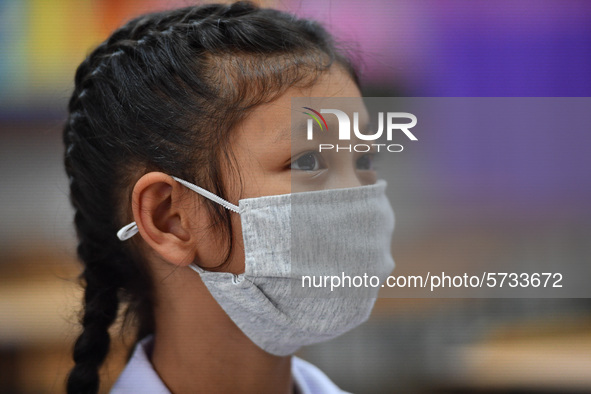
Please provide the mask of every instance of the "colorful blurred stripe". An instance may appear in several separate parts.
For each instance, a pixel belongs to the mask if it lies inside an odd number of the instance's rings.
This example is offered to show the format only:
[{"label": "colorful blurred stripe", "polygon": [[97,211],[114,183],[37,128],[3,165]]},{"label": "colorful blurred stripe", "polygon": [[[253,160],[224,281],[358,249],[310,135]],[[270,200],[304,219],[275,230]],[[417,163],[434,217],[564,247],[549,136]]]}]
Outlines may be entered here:
[{"label": "colorful blurred stripe", "polygon": [[[476,2],[463,0],[374,0],[361,2],[357,0],[261,0],[255,2],[265,6],[277,7],[323,22],[344,46],[350,48],[363,66],[364,82],[379,88],[386,94],[399,94],[410,96],[591,96],[591,0],[505,0]],[[144,12],[202,3],[188,0],[0,0],[0,116],[14,110],[31,114],[46,109],[62,111],[70,91],[75,68],[87,53],[127,19]]]},{"label": "colorful blurred stripe", "polygon": [[151,0],[0,0],[0,112],[36,110],[56,106],[62,106],[69,94],[75,69],[89,51],[103,40],[117,27],[130,18],[144,12],[166,9],[191,4],[187,1]]}]

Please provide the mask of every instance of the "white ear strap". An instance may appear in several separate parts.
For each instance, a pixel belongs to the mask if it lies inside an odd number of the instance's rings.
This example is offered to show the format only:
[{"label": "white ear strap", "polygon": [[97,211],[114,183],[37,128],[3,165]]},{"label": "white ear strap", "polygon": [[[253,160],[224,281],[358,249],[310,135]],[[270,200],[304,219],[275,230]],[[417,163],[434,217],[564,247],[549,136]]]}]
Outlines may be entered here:
[{"label": "white ear strap", "polygon": [[196,192],[209,199],[217,203],[234,212],[239,213],[239,207],[200,187],[189,182],[173,176],[171,177],[191,190]]},{"label": "white ear strap", "polygon": [[138,228],[135,221],[125,226],[120,229],[117,233],[117,237],[122,241],[126,240],[130,238],[138,232]]},{"label": "white ear strap", "polygon": [[[175,180],[191,190],[223,206],[228,209],[237,213],[241,213],[239,207],[200,187],[189,182],[173,176],[171,177]],[[138,228],[136,222],[132,222],[125,226],[120,229],[117,233],[117,237],[122,241],[129,239],[133,236],[138,232]]]}]

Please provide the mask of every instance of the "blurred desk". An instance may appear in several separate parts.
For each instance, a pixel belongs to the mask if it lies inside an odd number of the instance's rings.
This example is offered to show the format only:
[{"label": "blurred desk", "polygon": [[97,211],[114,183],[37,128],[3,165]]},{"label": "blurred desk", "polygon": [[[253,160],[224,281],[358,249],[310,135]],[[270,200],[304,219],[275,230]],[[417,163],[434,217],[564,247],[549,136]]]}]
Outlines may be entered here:
[{"label": "blurred desk", "polygon": [[[79,333],[78,314],[82,297],[82,290],[76,278],[79,272],[79,265],[69,256],[50,256],[41,253],[24,256],[6,256],[0,264],[0,392],[37,393],[63,392],[65,379],[73,364],[71,352],[74,343]],[[126,350],[118,336],[113,336],[112,351],[106,364],[101,371],[105,382],[100,392],[106,392],[119,373],[125,362]],[[116,324],[112,331],[118,330]]]},{"label": "blurred desk", "polygon": [[77,284],[56,277],[52,278],[27,277],[22,279],[0,284],[0,315],[2,319],[0,326],[0,343],[16,345],[46,345],[50,343],[69,341],[74,338],[77,330],[76,312],[82,295],[81,290]]},{"label": "blurred desk", "polygon": [[453,358],[458,361],[458,374],[455,378],[457,385],[463,388],[494,390],[536,390],[551,392],[591,392],[591,324],[584,320],[575,331],[571,323],[565,322],[562,334],[556,332],[552,335],[538,335],[533,327],[530,336],[521,338],[506,337],[479,344],[464,346],[454,352]]}]

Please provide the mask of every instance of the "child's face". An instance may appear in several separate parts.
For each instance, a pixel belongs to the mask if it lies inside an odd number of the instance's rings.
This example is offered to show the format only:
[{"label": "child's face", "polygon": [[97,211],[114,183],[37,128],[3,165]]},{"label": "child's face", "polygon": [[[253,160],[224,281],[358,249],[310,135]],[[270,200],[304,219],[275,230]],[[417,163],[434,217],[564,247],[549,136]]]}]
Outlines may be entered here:
[{"label": "child's face", "polygon": [[[315,85],[307,89],[291,88],[273,102],[257,107],[247,119],[234,131],[230,140],[230,148],[235,157],[235,165],[239,170],[239,174],[224,167],[224,181],[229,200],[236,204],[239,199],[304,191],[361,186],[376,183],[376,174],[372,166],[372,153],[338,151],[318,152],[318,142],[337,144],[338,132],[318,133],[320,139],[309,141],[305,138],[291,138],[291,97],[344,97],[359,98],[358,104],[362,102],[360,92],[349,75],[338,67],[333,66],[331,70],[320,77]],[[239,215],[233,215],[233,240],[235,247],[229,262],[228,271],[235,273],[244,273],[244,254],[240,219]],[[368,114],[362,104],[349,108],[339,108],[350,114],[354,111],[359,112],[359,125],[367,123]],[[327,115],[328,129],[337,130],[337,123],[335,115]],[[355,144],[363,141],[353,139],[347,143]]]},{"label": "child's face", "polygon": [[[236,158],[236,166],[239,170],[243,185],[242,194],[230,196],[235,202],[240,198],[246,198],[322,189],[351,187],[372,184],[376,182],[376,174],[372,166],[373,153],[326,150],[319,152],[319,143],[338,145],[338,125],[336,115],[324,114],[330,132],[316,132],[313,140],[306,140],[305,126],[297,130],[298,136],[292,135],[292,116],[301,116],[303,124],[309,117],[302,113],[292,113],[292,97],[359,98],[357,105],[353,106],[353,100],[349,100],[348,108],[343,108],[342,103],[338,108],[350,114],[354,111],[360,112],[359,125],[367,123],[368,115],[357,87],[349,75],[340,68],[333,65],[331,70],[321,76],[315,85],[306,89],[292,88],[273,102],[259,107],[233,132],[230,147]],[[238,192],[236,186],[240,184],[236,174],[228,171],[225,179],[227,190]],[[367,141],[352,140],[339,142],[346,145]],[[325,99],[323,108],[331,108],[330,99]]]}]

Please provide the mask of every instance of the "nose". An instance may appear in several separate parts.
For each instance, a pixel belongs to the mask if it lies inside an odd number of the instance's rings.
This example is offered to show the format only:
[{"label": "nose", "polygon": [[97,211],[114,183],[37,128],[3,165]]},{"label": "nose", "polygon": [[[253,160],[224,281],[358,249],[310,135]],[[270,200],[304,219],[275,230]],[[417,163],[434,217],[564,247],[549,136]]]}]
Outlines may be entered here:
[{"label": "nose", "polygon": [[364,185],[355,178],[353,181],[353,179],[345,178],[342,179],[338,178],[340,179],[330,183],[327,188],[330,189],[350,188],[354,187],[358,187]]},{"label": "nose", "polygon": [[336,161],[331,175],[327,181],[326,188],[330,189],[349,188],[363,186],[364,182],[360,179],[354,165],[352,165],[352,155],[345,154],[341,154]]}]

